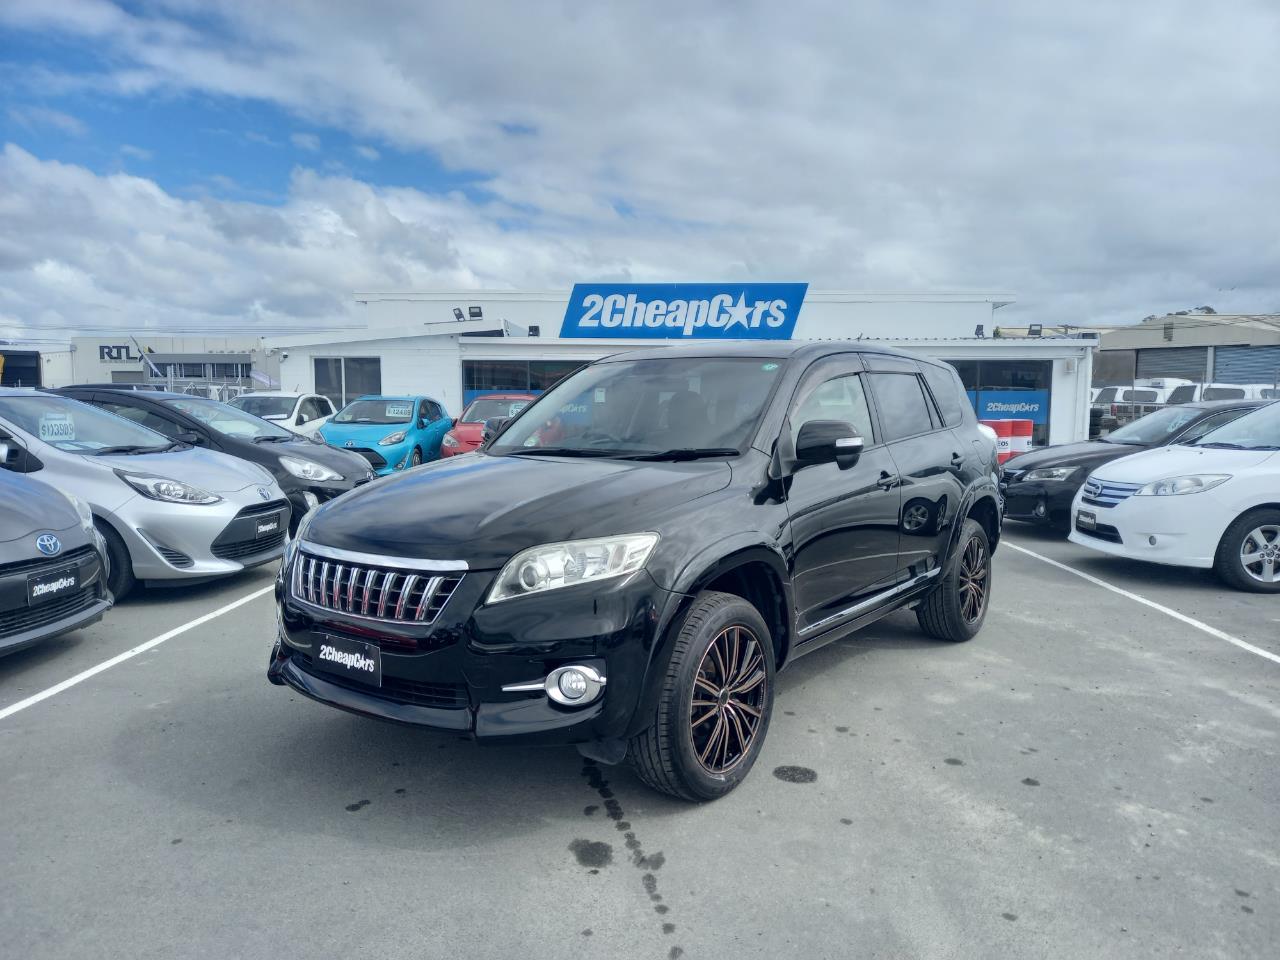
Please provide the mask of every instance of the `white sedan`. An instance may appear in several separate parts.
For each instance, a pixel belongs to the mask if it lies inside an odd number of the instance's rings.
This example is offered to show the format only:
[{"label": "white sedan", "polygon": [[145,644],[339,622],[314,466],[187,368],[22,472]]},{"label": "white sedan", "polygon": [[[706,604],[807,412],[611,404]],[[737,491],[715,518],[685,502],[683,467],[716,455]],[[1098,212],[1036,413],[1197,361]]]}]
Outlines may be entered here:
[{"label": "white sedan", "polygon": [[1258,592],[1280,592],[1280,403],[1270,404],[1208,433],[1193,445],[1160,447],[1107,463],[1091,474],[1074,498],[1070,541],[1112,555],[1172,565],[1214,569],[1225,582],[1240,589]]},{"label": "white sedan", "polygon": [[305,436],[315,436],[321,426],[328,422],[335,412],[332,404],[328,398],[322,395],[280,391],[256,391],[243,394],[230,401],[231,405],[257,417],[275,422],[288,429]]}]

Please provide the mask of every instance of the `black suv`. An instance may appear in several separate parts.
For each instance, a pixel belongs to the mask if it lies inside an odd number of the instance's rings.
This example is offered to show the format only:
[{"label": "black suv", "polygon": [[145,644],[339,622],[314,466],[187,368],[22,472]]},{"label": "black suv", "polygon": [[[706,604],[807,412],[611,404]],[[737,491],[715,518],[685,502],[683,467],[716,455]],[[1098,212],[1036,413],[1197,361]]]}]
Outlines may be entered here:
[{"label": "black suv", "polygon": [[724,795],[748,774],[769,726],[777,671],[794,659],[906,605],[914,608],[924,632],[943,640],[966,641],[980,629],[989,603],[992,553],[1000,533],[994,443],[980,432],[959,378],[951,367],[860,344],[832,342],[655,349],[618,355],[584,366],[498,428],[484,449],[374,482],[312,512],[290,545],[278,579],[279,633],[267,676],[314,699],[363,715],[471,734],[479,740],[570,743],[602,763],[629,759],[647,784],[680,797],[701,801]]}]

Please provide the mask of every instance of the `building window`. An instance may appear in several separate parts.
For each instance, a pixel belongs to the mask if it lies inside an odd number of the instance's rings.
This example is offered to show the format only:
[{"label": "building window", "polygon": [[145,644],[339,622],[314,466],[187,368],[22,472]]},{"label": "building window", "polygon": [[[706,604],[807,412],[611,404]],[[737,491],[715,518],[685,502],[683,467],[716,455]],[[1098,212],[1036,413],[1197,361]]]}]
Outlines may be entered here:
[{"label": "building window", "polygon": [[375,357],[339,357],[335,358],[313,358],[315,392],[328,398],[339,408],[352,400],[365,395],[377,395],[381,393],[380,359]]},{"label": "building window", "polygon": [[979,418],[983,420],[1016,419],[1030,419],[1033,423],[1033,444],[1040,445],[1048,444],[1052,372],[1052,361],[1017,359],[947,360],[957,371]]},{"label": "building window", "polygon": [[496,392],[514,392],[541,393],[558,381],[583,366],[583,361],[573,360],[463,360],[463,405],[469,404],[477,395]]}]

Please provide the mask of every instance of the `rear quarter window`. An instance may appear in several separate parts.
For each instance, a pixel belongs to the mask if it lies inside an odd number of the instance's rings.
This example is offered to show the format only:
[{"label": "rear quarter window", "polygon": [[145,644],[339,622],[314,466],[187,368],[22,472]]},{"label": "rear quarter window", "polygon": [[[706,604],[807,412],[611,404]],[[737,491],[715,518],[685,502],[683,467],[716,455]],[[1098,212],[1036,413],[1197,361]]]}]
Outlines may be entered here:
[{"label": "rear quarter window", "polygon": [[928,386],[933,395],[946,426],[951,427],[956,426],[963,422],[968,400],[957,372],[949,365],[943,367],[922,362],[921,367]]}]

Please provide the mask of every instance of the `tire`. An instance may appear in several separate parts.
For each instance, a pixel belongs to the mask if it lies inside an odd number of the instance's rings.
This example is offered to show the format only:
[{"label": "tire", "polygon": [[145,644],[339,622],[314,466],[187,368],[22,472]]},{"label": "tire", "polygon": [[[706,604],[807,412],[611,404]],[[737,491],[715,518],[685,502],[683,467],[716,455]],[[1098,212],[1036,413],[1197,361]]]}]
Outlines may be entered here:
[{"label": "tire", "polygon": [[[992,577],[990,548],[985,530],[975,519],[964,520],[957,546],[940,583],[915,610],[921,630],[931,637],[952,642],[968,641],[981,630],[989,604]],[[974,596],[973,589],[981,589],[980,595]]]},{"label": "tire", "polygon": [[415,447],[411,458],[410,469],[419,466],[423,463],[423,458],[421,450],[419,448]]},{"label": "tire", "polygon": [[[654,789],[691,802],[714,800],[729,793],[747,776],[761,749],[771,717],[775,671],[773,643],[767,625],[755,607],[739,596],[716,592],[699,593],[678,632],[661,683],[660,697],[651,726],[629,742],[628,760],[640,779]],[[732,664],[722,671],[725,656]],[[727,673],[730,683],[721,682]]]},{"label": "tire", "polygon": [[[1262,593],[1280,593],[1280,508],[1259,508],[1247,512],[1232,523],[1223,535],[1216,552],[1214,570],[1225,583],[1239,590]],[[1245,554],[1260,558],[1248,566],[1245,562]]]},{"label": "tire", "polygon": [[99,521],[94,524],[103,537],[106,544],[108,565],[107,584],[117,603],[126,597],[137,584],[132,569],[131,557],[124,542],[114,529],[104,522]]}]

